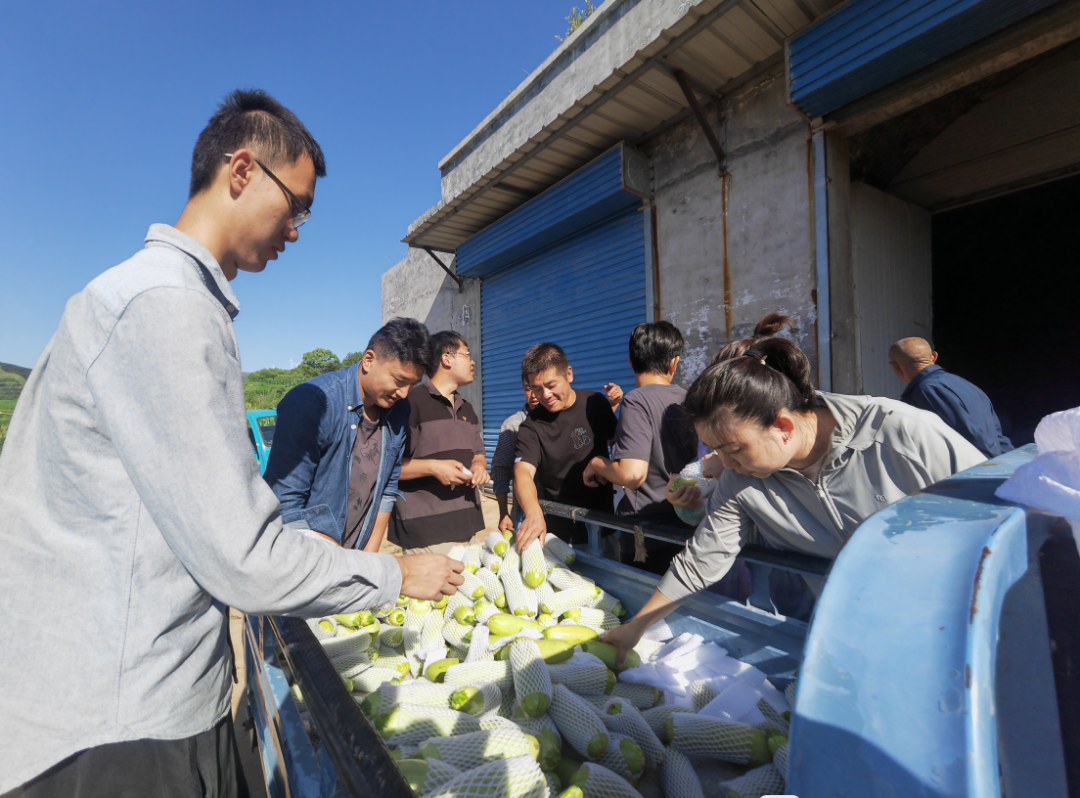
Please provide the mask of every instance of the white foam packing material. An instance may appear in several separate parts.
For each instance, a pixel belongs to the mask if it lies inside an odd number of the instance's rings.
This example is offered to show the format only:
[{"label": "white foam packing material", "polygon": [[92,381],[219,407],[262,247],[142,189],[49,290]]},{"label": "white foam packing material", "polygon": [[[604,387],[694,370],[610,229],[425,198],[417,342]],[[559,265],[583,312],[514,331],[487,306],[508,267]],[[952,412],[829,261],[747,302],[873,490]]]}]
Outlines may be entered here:
[{"label": "white foam packing material", "polygon": [[1061,515],[1068,520],[1077,546],[1080,551],[1080,408],[1074,408],[1045,416],[1034,431],[1038,454],[1034,459],[1018,467],[1010,478],[997,488],[996,495],[1005,500],[1019,503],[1041,510]]},{"label": "white foam packing material", "polygon": [[674,706],[686,708],[691,712],[696,711],[692,697],[688,695],[685,691],[681,694],[665,689],[663,699],[663,705],[668,706]]},{"label": "white foam packing material", "polygon": [[620,674],[619,679],[628,683],[645,684],[663,690],[668,690],[668,683],[660,674],[655,666],[650,664],[643,664],[638,667],[629,669]]},{"label": "white foam packing material", "polygon": [[705,642],[702,636],[690,633],[682,633],[667,644],[653,655],[652,662],[660,662],[670,656],[678,657],[700,646]]},{"label": "white foam packing material", "polygon": [[716,670],[718,676],[729,676],[737,679],[749,681],[756,686],[761,684],[766,680],[766,675],[755,667],[732,657],[709,664],[712,669]]},{"label": "white foam packing material", "polygon": [[700,710],[699,714],[727,721],[739,721],[752,726],[766,721],[756,704],[763,696],[762,692],[751,682],[742,680],[735,680],[715,698]]},{"label": "white foam packing material", "polygon": [[[712,665],[728,658],[728,652],[715,643],[708,643],[691,649],[681,654],[675,652],[663,658],[662,663],[671,669],[681,672],[696,671],[700,672],[700,668],[707,667],[712,673]],[[718,676],[719,671],[715,671]]]}]

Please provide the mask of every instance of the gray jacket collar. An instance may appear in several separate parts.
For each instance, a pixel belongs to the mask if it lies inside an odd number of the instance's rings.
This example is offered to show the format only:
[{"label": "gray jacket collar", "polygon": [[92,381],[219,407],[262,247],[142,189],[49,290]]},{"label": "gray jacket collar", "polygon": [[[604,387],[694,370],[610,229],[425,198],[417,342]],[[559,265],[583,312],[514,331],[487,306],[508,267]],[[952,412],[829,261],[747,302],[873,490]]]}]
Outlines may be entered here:
[{"label": "gray jacket collar", "polygon": [[833,433],[833,443],[836,448],[840,446],[856,451],[866,450],[876,441],[880,442],[884,422],[889,413],[887,409],[876,403],[866,401],[869,397],[843,395],[818,391],[819,400],[829,409],[837,422],[837,426]]},{"label": "gray jacket collar", "polygon": [[221,303],[232,319],[236,318],[240,310],[238,301],[216,259],[204,245],[196,239],[166,224],[151,224],[145,239],[146,246],[164,245],[173,247],[183,252],[193,259],[202,272],[203,279],[208,289]]}]

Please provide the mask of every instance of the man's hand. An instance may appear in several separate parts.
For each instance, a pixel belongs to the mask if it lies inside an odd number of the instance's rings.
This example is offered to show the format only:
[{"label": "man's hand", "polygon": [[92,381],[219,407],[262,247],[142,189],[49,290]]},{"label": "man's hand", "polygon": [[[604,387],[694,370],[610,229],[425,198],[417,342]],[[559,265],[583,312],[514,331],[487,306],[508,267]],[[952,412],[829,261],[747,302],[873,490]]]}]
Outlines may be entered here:
[{"label": "man's hand", "polygon": [[608,481],[605,477],[598,473],[598,469],[610,465],[606,458],[599,457],[595,457],[590,460],[585,469],[582,476],[583,481],[586,486],[595,488],[608,483]]},{"label": "man's hand", "polygon": [[671,481],[680,476],[676,474],[669,479],[668,488],[665,493],[665,497],[669,503],[676,507],[695,509],[700,507],[702,499],[700,491],[697,486],[683,485],[673,492],[671,489]]},{"label": "man's hand", "polygon": [[516,536],[518,552],[522,552],[533,540],[539,539],[542,546],[546,541],[546,523],[542,511],[532,514],[527,514],[518,529]]},{"label": "man's hand", "polygon": [[613,411],[617,409],[623,396],[623,392],[620,386],[614,383],[608,383],[603,386],[610,405]]},{"label": "man's hand", "polygon": [[602,642],[613,645],[617,649],[616,658],[616,669],[621,668],[628,654],[640,641],[645,629],[640,628],[632,621],[613,628],[601,638]]},{"label": "man's hand", "polygon": [[473,462],[470,469],[473,475],[468,481],[469,487],[477,487],[491,481],[486,462],[482,457],[477,457]]},{"label": "man's hand", "polygon": [[498,527],[499,531],[514,531],[514,522],[509,514],[504,514],[501,518]]},{"label": "man's hand", "polygon": [[455,460],[432,460],[429,467],[431,474],[442,484],[447,486],[468,485],[474,477],[467,476],[461,463]]},{"label": "man's hand", "polygon": [[457,592],[457,587],[465,582],[461,575],[465,564],[441,554],[414,554],[394,557],[402,573],[401,594],[414,599],[437,601],[444,595],[452,595]]}]

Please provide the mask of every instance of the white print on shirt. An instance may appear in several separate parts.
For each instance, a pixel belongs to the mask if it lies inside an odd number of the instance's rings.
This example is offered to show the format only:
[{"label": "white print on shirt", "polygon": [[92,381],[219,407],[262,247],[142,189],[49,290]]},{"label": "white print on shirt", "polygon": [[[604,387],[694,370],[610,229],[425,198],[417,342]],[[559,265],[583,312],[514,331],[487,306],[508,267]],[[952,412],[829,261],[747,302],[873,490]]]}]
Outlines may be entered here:
[{"label": "white print on shirt", "polygon": [[592,444],[592,440],[588,435],[585,429],[579,427],[574,430],[571,435],[576,450]]}]

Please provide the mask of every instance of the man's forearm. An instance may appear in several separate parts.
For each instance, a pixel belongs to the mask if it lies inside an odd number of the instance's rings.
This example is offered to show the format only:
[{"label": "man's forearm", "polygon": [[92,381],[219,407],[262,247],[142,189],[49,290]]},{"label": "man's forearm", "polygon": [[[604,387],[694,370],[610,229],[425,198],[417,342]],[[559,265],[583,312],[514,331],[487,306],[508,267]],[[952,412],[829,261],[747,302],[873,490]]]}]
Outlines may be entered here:
[{"label": "man's forearm", "polygon": [[494,494],[499,508],[500,518],[510,515],[509,509],[508,494],[504,493]]},{"label": "man's forearm", "polygon": [[432,461],[421,459],[403,459],[399,476],[399,481],[415,479],[434,475],[430,465]]},{"label": "man's forearm", "polygon": [[377,516],[372,532],[367,543],[362,550],[368,553],[378,553],[385,538],[391,513],[387,512],[380,512]]},{"label": "man's forearm", "polygon": [[530,479],[519,478],[515,469],[514,492],[515,500],[521,507],[524,513],[531,515],[543,512],[542,511],[539,504],[539,500],[534,481]]},{"label": "man's forearm", "polygon": [[643,484],[648,474],[648,464],[642,461],[624,459],[612,461],[602,457],[595,457],[591,462],[593,470],[609,482],[628,489],[637,490]]}]

